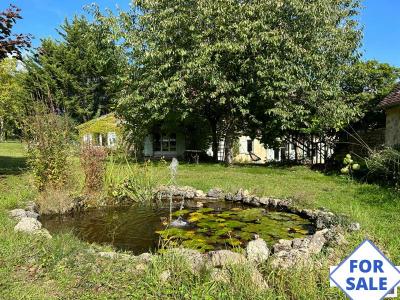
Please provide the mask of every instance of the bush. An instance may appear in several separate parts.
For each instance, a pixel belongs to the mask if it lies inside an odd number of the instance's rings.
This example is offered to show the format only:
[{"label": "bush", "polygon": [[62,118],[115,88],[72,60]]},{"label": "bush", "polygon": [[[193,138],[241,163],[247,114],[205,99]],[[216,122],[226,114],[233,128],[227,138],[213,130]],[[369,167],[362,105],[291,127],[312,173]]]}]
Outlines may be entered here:
[{"label": "bush", "polygon": [[[155,190],[158,186],[167,182],[167,178],[166,173],[162,174],[159,168],[154,167],[152,162],[147,161],[142,164],[136,163],[131,164],[127,162],[128,167],[127,172],[122,178],[116,179],[114,177],[108,179],[109,191],[110,196],[118,202],[134,202],[147,205],[154,204]],[[165,170],[167,170],[165,160],[160,162],[165,165]]]},{"label": "bush", "polygon": [[91,194],[92,193],[101,191],[103,187],[106,167],[107,149],[103,147],[92,146],[90,145],[86,145],[81,147],[80,160],[85,176],[85,193]]},{"label": "bush", "polygon": [[398,147],[393,148],[388,148],[378,151],[373,152],[370,157],[366,159],[366,165],[369,171],[369,176],[372,180],[391,185],[398,187],[400,186],[400,152]]},{"label": "bush", "polygon": [[68,159],[70,148],[71,125],[67,117],[58,115],[43,106],[34,107],[34,113],[26,118],[24,122],[24,137],[27,144],[28,154],[28,163],[33,172],[35,183],[39,191],[44,191],[49,187],[54,188],[63,186],[66,182],[69,168]]},{"label": "bush", "polygon": [[73,197],[69,193],[67,188],[53,187],[49,186],[43,191],[39,194],[36,201],[39,208],[40,214],[62,214],[66,213],[70,211],[74,208],[74,201]]}]

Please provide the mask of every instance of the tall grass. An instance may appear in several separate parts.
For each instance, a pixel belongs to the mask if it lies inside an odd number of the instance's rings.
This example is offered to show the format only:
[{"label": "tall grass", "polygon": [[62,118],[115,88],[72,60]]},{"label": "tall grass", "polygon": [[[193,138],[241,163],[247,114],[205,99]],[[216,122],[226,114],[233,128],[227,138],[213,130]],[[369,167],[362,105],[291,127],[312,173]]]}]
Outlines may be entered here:
[{"label": "tall grass", "polygon": [[106,178],[106,184],[108,188],[110,196],[120,203],[139,203],[145,205],[151,205],[155,200],[155,191],[158,186],[168,183],[167,168],[167,164],[164,160],[157,163],[146,161],[142,163],[132,163],[125,157],[122,161],[112,158],[109,163]]}]

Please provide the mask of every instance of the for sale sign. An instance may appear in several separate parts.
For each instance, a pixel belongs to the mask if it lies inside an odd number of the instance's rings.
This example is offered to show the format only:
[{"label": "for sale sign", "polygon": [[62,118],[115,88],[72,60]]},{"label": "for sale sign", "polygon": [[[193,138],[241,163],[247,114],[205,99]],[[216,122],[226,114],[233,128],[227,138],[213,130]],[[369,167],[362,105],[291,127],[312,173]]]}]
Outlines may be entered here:
[{"label": "for sale sign", "polygon": [[350,299],[357,300],[378,300],[397,296],[397,287],[400,282],[400,268],[394,266],[376,246],[370,240],[365,240],[357,249],[338,266],[331,267],[330,275],[331,285],[339,287]]}]

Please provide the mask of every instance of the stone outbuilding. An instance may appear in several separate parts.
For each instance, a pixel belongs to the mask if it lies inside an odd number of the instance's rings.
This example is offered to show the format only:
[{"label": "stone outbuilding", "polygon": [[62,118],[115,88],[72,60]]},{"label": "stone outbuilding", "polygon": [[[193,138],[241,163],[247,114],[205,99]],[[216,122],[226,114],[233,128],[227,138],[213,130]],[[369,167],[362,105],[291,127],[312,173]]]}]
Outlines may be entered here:
[{"label": "stone outbuilding", "polygon": [[386,114],[385,145],[391,147],[396,145],[400,145],[400,82],[395,88],[389,95],[378,105],[385,110]]}]

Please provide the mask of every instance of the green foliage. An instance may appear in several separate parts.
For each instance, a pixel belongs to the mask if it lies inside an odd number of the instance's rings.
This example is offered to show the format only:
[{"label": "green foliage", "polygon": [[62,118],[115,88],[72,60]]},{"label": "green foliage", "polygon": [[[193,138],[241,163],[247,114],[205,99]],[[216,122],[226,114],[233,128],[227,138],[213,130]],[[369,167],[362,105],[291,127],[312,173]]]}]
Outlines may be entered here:
[{"label": "green foliage", "polygon": [[70,152],[71,130],[69,119],[63,116],[60,116],[50,111],[43,106],[35,106],[33,114],[25,118],[24,127],[24,138],[27,144],[28,159],[28,163],[33,172],[36,185],[39,191],[43,191],[50,187],[61,187],[66,184],[69,168],[68,157]]},{"label": "green foliage", "polygon": [[386,148],[382,150],[372,152],[370,156],[366,160],[366,165],[370,173],[370,179],[375,180],[381,183],[386,184],[392,185],[398,188],[400,185],[400,154],[399,147],[395,147],[393,148]]},{"label": "green foliage", "polygon": [[17,132],[20,127],[20,120],[24,112],[24,101],[27,101],[21,80],[22,73],[17,70],[17,60],[10,58],[0,60],[0,141],[3,141],[6,137],[6,135],[12,136],[12,134]]},{"label": "green foliage", "polygon": [[[155,199],[155,191],[158,186],[164,183],[167,183],[166,174],[155,168],[152,162],[146,161],[142,164],[132,163],[126,162],[128,165],[128,172],[121,177],[114,177],[112,173],[108,173],[106,180],[108,185],[109,194],[116,202],[123,203],[138,203],[144,205],[151,205],[158,199]],[[118,165],[113,163],[112,169],[118,168]],[[165,161],[160,163],[167,169]]]},{"label": "green foliage", "polygon": [[113,38],[110,28],[99,18],[91,22],[83,16],[75,16],[71,22],[67,20],[59,28],[59,37],[57,41],[50,39],[44,39],[34,56],[27,60],[25,64],[27,71],[25,82],[25,88],[38,99],[48,99],[51,95],[51,101],[47,104],[61,111],[66,112],[75,120],[80,123],[110,112],[112,108],[124,78],[123,73],[126,61],[121,49]]},{"label": "green foliage", "polygon": [[107,150],[102,147],[95,147],[88,145],[84,145],[81,149],[80,160],[85,176],[85,192],[89,194],[101,192],[104,184],[106,166]]},{"label": "green foliage", "polygon": [[341,87],[341,79],[348,66],[355,62],[361,34],[356,19],[359,8],[359,0],[326,1],[247,1],[223,0],[213,1],[197,0],[182,2],[159,0],[144,1],[135,1],[130,12],[123,12],[115,22],[126,45],[132,63],[130,88],[119,104],[119,110],[133,128],[146,128],[149,123],[164,119],[170,114],[184,118],[194,114],[200,115],[209,122],[214,142],[224,137],[227,151],[231,149],[232,143],[238,133],[248,128],[252,136],[261,136],[267,145],[288,130],[312,132],[343,128],[359,112],[345,96]]},{"label": "green foliage", "polygon": [[381,128],[385,126],[385,115],[382,109],[377,106],[393,89],[400,77],[400,69],[385,63],[380,63],[375,60],[363,62],[361,61],[349,68],[344,77],[342,87],[347,96],[357,108],[359,112],[359,117],[352,121],[351,125],[354,130],[363,129]]},{"label": "green foliage", "polygon": [[181,242],[183,246],[201,251],[205,251],[214,249],[233,248],[240,246],[244,246],[248,241],[252,239],[254,234],[258,234],[271,245],[279,239],[291,239],[308,235],[312,226],[310,222],[294,214],[279,212],[266,212],[265,209],[257,208],[246,209],[236,208],[223,210],[210,208],[204,208],[193,211],[179,211],[179,216],[190,222],[190,226],[186,228],[167,228],[158,232],[166,245],[178,246]]},{"label": "green foliage", "polygon": [[347,154],[343,160],[344,167],[341,169],[341,173],[345,175],[348,175],[351,179],[353,176],[354,171],[356,171],[360,170],[360,165],[353,160],[350,154]]},{"label": "green foliage", "polygon": [[13,33],[13,28],[15,24],[18,19],[22,19],[21,14],[21,9],[11,4],[8,8],[3,11],[0,11],[0,61],[11,56],[16,57],[19,59],[23,58],[21,52],[25,49],[31,47],[31,35],[17,34]]},{"label": "green foliage", "polygon": [[118,125],[118,122],[114,114],[115,113],[112,113],[105,116],[91,120],[78,126],[77,127],[79,134],[80,138],[81,138],[86,134],[91,133],[95,133],[106,134],[109,132],[115,132],[121,139],[122,131],[122,126]]},{"label": "green foliage", "polygon": [[[329,266],[346,258],[355,248],[367,236],[379,245],[397,266],[400,262],[400,235],[392,235],[398,228],[400,212],[400,195],[395,191],[375,185],[344,180],[341,176],[321,174],[304,167],[281,168],[247,167],[226,168],[222,166],[209,164],[189,165],[181,164],[178,181],[180,185],[189,185],[205,190],[217,186],[234,193],[239,185],[262,195],[272,195],[276,197],[295,197],[298,201],[305,200],[312,208],[325,207],[336,213],[344,213],[361,224],[362,232],[344,236],[348,242],[328,253],[323,253],[319,256],[310,258],[306,266],[297,265],[293,268],[286,270],[278,270],[261,265],[260,270],[269,287],[266,291],[258,291],[256,286],[250,284],[252,273],[238,268],[228,269],[233,279],[228,283],[216,282],[208,272],[197,274],[191,273],[186,260],[182,256],[162,255],[151,261],[148,268],[142,271],[143,264],[139,264],[134,260],[128,262],[123,256],[112,259],[98,257],[90,248],[102,251],[110,251],[110,249],[80,241],[77,237],[69,233],[55,235],[49,241],[37,235],[27,235],[15,233],[13,229],[16,223],[8,215],[8,209],[24,207],[25,201],[35,199],[35,192],[29,183],[31,179],[30,174],[0,176],[0,256],[2,260],[0,267],[1,297],[5,299],[46,299],[50,298],[89,299],[97,298],[112,299],[132,298],[137,299],[238,299],[276,300],[303,299],[311,300],[334,299],[344,299],[344,295],[337,289],[330,288],[328,279]],[[0,143],[0,157],[7,161],[22,157],[24,153],[21,143]],[[170,270],[171,276],[168,282],[160,282],[159,275],[166,270]],[[118,176],[120,170],[127,167],[122,164],[114,171],[112,176]],[[13,170],[18,171],[21,165],[16,164]]]}]

